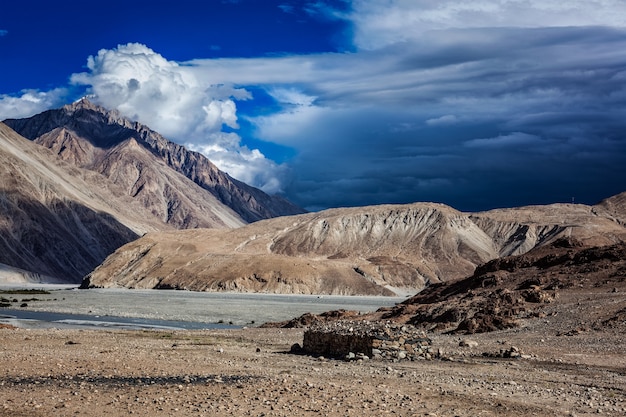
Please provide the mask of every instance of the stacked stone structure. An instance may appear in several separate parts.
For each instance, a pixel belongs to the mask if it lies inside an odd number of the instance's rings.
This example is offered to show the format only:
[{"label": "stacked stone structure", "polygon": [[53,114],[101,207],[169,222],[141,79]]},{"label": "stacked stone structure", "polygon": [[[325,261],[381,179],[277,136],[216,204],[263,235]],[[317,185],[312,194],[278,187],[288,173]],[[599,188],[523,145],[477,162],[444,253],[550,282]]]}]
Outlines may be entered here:
[{"label": "stacked stone structure", "polygon": [[349,321],[334,321],[336,322],[318,323],[311,326],[304,334],[302,350],[309,354],[348,359],[348,360],[361,359],[414,360],[431,359],[437,356],[432,347],[430,339],[426,337],[425,333],[410,325],[387,322]]}]

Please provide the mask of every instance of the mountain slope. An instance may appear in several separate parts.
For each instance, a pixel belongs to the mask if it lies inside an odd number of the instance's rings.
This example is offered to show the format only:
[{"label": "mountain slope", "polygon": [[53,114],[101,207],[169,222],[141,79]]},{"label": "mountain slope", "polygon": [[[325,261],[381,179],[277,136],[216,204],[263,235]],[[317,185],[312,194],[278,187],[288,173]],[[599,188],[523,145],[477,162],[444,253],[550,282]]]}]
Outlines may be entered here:
[{"label": "mountain slope", "polygon": [[262,221],[233,230],[199,230],[149,234],[119,249],[85,279],[83,287],[174,288],[204,291],[230,290],[287,293],[362,294],[390,294],[394,292],[415,292],[432,283],[455,280],[472,274],[476,265],[507,255],[523,253],[563,238],[574,238],[586,245],[610,244],[626,240],[626,228],[616,220],[614,215],[600,206],[560,204],[476,213],[463,213],[441,204],[416,203],[408,205],[391,205],[338,209]]},{"label": "mountain slope", "polygon": [[[138,198],[164,221],[178,228],[201,227],[236,227],[246,223],[283,215],[303,213],[302,209],[279,197],[270,196],[223,173],[204,156],[169,141],[147,127],[124,118],[117,111],[108,111],[84,99],[60,109],[47,111],[27,119],[8,120],[4,122],[22,135],[56,152],[61,158],[78,166],[104,174],[126,189],[128,194]],[[196,196],[186,201],[184,196],[188,194],[191,189]],[[172,183],[174,173],[185,178]],[[127,152],[132,147],[132,154]],[[208,212],[208,218],[203,217]]]},{"label": "mountain slope", "polygon": [[[597,247],[587,247],[575,238],[561,238],[548,245],[534,249],[525,254],[496,259],[478,267],[472,276],[455,282],[435,285],[391,309],[382,309],[368,319],[381,319],[412,323],[426,328],[463,333],[479,333],[517,326],[524,319],[547,316],[547,307],[556,314],[558,310],[570,327],[564,330],[563,335],[575,335],[592,327],[599,329],[609,327],[626,329],[626,302],[623,296],[619,296],[626,288],[626,242]],[[466,297],[469,292],[473,297]]]},{"label": "mountain slope", "polygon": [[523,254],[538,246],[543,245],[561,237],[574,236],[586,246],[600,246],[613,244],[624,239],[624,223],[618,221],[618,216],[626,214],[626,206],[619,207],[612,213],[601,204],[592,206],[577,204],[555,204],[540,206],[531,206],[503,209],[497,209],[485,212],[471,214],[470,219],[489,235],[498,249],[497,257]]},{"label": "mountain slope", "polygon": [[23,138],[0,122],[0,264],[32,272],[20,274],[26,279],[35,280],[50,278],[57,281],[78,282],[118,247],[149,231],[168,229],[170,227],[144,214],[141,207],[101,175],[77,168],[57,159],[52,152]]},{"label": "mountain slope", "polygon": [[626,226],[626,191],[616,195],[609,198],[605,199],[599,203],[596,207],[597,209],[602,211],[606,215],[610,217],[615,221],[625,226]]}]

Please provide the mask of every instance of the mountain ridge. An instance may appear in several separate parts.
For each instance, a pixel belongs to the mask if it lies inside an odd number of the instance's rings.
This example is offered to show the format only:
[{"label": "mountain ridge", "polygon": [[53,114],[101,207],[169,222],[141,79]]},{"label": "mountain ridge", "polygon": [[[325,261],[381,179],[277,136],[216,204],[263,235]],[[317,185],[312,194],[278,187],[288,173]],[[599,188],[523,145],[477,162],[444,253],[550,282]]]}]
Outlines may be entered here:
[{"label": "mountain ridge", "polygon": [[[76,282],[85,273],[84,287],[172,288],[205,291],[249,291],[286,293],[387,295],[415,292],[431,284],[459,279],[472,273],[476,266],[500,257],[518,255],[563,238],[575,238],[586,246],[603,246],[626,240],[626,193],[617,194],[593,206],[577,204],[558,204],[500,209],[468,214],[442,204],[423,203],[330,209],[319,212],[259,219],[259,215],[302,210],[238,182],[216,168],[208,159],[173,143],[148,128],[85,100],[26,119],[7,121],[14,127],[30,137],[31,143],[3,124],[0,132],[7,144],[4,156],[2,221],[6,224],[5,256],[0,263],[28,270],[30,261],[37,272],[51,277],[68,272]],[[65,249],[45,261],[39,255],[57,241],[77,249]],[[93,236],[98,229],[116,235],[103,243]],[[78,263],[66,254],[73,251],[90,260]],[[13,250],[26,242],[30,246],[19,253]],[[50,166],[56,167],[53,173],[43,169]],[[47,270],[45,262],[55,266]],[[40,155],[34,159],[23,155]],[[48,236],[47,229],[57,231]],[[22,162],[11,165],[16,158]],[[196,230],[173,231],[180,228]]]},{"label": "mountain ridge", "polygon": [[79,282],[117,248],[149,231],[192,228],[234,228],[265,217],[303,211],[282,198],[270,196],[223,173],[205,157],[170,141],[147,127],[83,99],[59,109],[50,110],[26,119],[11,119],[0,125],[0,138],[3,148],[0,154],[2,186],[0,192],[1,264],[29,272],[5,273],[5,277],[23,276],[26,281],[39,281],[41,276],[50,281]]}]

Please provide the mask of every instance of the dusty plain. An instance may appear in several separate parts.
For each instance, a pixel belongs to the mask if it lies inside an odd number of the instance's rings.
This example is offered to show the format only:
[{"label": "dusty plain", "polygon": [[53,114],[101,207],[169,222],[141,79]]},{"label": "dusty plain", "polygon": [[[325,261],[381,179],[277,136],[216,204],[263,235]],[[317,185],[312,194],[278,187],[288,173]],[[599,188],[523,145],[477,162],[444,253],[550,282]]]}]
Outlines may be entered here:
[{"label": "dusty plain", "polygon": [[[205,416],[222,415],[245,416],[381,416],[545,416],[626,415],[626,354],[622,326],[594,330],[581,323],[578,331],[566,331],[572,327],[571,309],[588,309],[589,324],[593,321],[594,307],[623,302],[623,293],[593,293],[594,303],[577,304],[588,297],[580,293],[558,303],[558,314],[526,320],[517,328],[468,336],[431,334],[433,347],[442,351],[451,360],[391,361],[346,361],[287,353],[293,343],[302,343],[303,329],[250,328],[213,331],[139,331],[27,329],[0,329],[0,415],[8,417],[45,416]],[[503,359],[482,355],[496,353],[511,346],[519,347],[525,358]],[[477,344],[471,347],[460,347],[459,340],[468,338]]]}]

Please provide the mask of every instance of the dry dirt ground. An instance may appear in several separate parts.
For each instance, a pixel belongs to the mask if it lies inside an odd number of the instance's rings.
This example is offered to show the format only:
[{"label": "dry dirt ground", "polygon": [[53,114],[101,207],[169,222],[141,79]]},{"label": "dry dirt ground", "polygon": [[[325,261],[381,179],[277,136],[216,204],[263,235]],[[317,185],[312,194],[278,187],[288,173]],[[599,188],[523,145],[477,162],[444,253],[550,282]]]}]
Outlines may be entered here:
[{"label": "dry dirt ground", "polygon": [[[587,329],[563,333],[572,324],[565,311],[577,308],[577,300],[562,300],[561,314],[524,321],[518,328],[468,336],[477,346],[460,347],[458,342],[466,336],[432,335],[433,347],[442,350],[452,361],[433,360],[392,362],[370,360],[350,362],[287,353],[293,343],[302,343],[303,329],[255,329],[167,332],[159,331],[0,329],[0,415],[8,417],[27,416],[206,416],[221,415],[244,416],[381,416],[543,416],[626,415],[626,348],[621,328]],[[483,356],[483,352],[493,354],[512,346],[519,347],[525,359],[505,359]],[[621,294],[608,293],[599,299],[595,293],[594,300],[601,305],[616,302]]]}]

